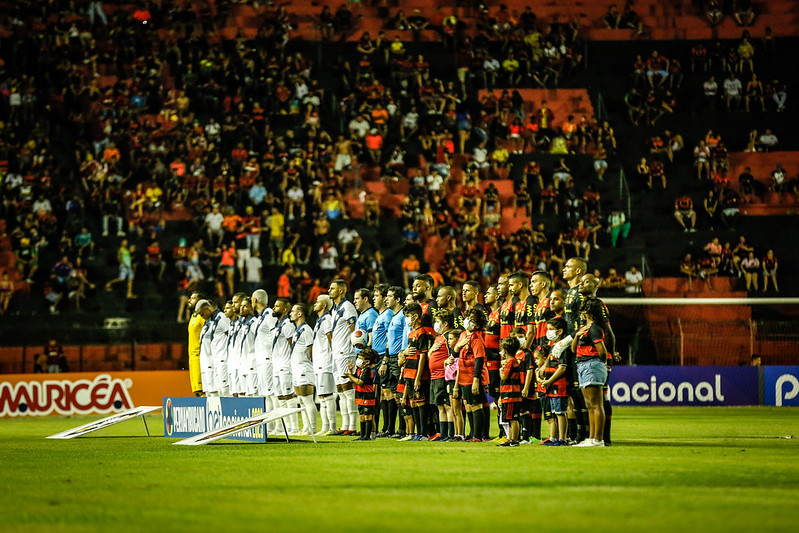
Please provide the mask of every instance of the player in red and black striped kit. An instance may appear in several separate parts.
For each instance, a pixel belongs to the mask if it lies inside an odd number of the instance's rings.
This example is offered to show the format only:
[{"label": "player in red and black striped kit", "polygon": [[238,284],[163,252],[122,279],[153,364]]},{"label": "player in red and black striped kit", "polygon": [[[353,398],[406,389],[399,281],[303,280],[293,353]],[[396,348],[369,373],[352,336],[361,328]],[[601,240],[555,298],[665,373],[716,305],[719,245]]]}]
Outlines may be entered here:
[{"label": "player in red and black striped kit", "polygon": [[500,344],[500,302],[496,285],[490,285],[487,290],[484,299],[485,305],[488,309],[488,320],[485,332],[486,363],[489,374],[489,395],[492,397],[499,408],[500,362],[500,356],[499,352]]},{"label": "player in red and black striped kit", "polygon": [[404,308],[405,315],[411,329],[408,338],[408,346],[405,356],[403,374],[405,389],[403,396],[403,404],[409,400],[416,430],[416,436],[410,440],[428,439],[426,406],[429,394],[430,380],[430,371],[427,362],[429,350],[433,342],[432,327],[426,327],[422,325],[422,309],[419,304],[411,303]]},{"label": "player in red and black striped kit", "polygon": [[[515,320],[514,327],[525,331],[525,337],[521,348],[529,352],[533,343],[535,332],[535,308],[537,304],[537,298],[529,293],[529,277],[525,272],[517,271],[509,276],[509,291],[517,300],[515,307]],[[539,401],[524,401],[521,408],[520,417],[523,439],[528,441],[532,438],[540,441],[542,414]],[[531,360],[526,369],[528,371],[533,368],[534,364]]]},{"label": "player in red and black striped kit", "polygon": [[508,440],[498,446],[514,447],[519,445],[519,438],[520,434],[517,409],[522,404],[521,389],[522,384],[521,377],[521,368],[515,356],[519,349],[519,341],[514,337],[509,337],[501,341],[500,398],[502,420],[509,425]]},{"label": "player in red and black striped kit", "polygon": [[507,275],[503,274],[498,278],[497,286],[498,292],[498,298],[500,302],[499,322],[500,324],[500,340],[509,337],[514,326],[515,320],[515,311],[516,299],[509,291],[509,281]]},{"label": "player in red and black striped kit", "polygon": [[365,348],[359,352],[355,364],[349,363],[347,377],[353,382],[355,391],[355,403],[358,407],[360,426],[360,435],[355,441],[373,440],[371,433],[376,408],[375,385],[373,371],[373,367],[378,357],[377,352],[370,348]]}]

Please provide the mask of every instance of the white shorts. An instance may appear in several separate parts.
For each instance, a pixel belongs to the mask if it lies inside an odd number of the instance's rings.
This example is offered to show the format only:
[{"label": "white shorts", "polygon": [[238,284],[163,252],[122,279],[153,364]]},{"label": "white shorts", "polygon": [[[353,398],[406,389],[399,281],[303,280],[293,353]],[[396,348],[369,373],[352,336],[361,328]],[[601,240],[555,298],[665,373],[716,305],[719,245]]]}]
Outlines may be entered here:
[{"label": "white shorts", "polygon": [[218,387],[216,385],[216,375],[212,367],[208,367],[201,370],[202,388],[203,392],[208,393],[213,393],[218,391]]},{"label": "white shorts", "polygon": [[349,370],[348,363],[350,362],[355,363],[356,358],[354,354],[339,358],[335,356],[333,360],[334,368],[334,379],[336,385],[343,385],[351,382],[349,378],[345,377]]},{"label": "white shorts", "polygon": [[221,361],[223,360],[214,359],[214,365],[215,383],[217,387],[217,391],[221,391],[225,388],[229,388],[229,380],[227,360]]},{"label": "white shorts", "polygon": [[291,373],[282,373],[274,376],[274,383],[275,387],[274,394],[280,397],[283,396],[290,396],[294,394],[294,386],[292,377]]},{"label": "white shorts", "polygon": [[293,383],[295,387],[314,385],[315,381],[315,377],[310,360],[306,360],[300,363],[292,363],[292,375]]},{"label": "white shorts", "polygon": [[271,396],[275,394],[274,387],[274,383],[273,370],[271,364],[262,364],[258,366],[257,376],[258,394],[260,396]]},{"label": "white shorts", "polygon": [[245,375],[245,392],[247,396],[257,396],[259,392],[258,387],[259,382],[257,373],[252,372]]},{"label": "white shorts", "polygon": [[335,381],[332,373],[323,373],[315,375],[316,387],[316,394],[319,396],[324,396],[336,393]]}]

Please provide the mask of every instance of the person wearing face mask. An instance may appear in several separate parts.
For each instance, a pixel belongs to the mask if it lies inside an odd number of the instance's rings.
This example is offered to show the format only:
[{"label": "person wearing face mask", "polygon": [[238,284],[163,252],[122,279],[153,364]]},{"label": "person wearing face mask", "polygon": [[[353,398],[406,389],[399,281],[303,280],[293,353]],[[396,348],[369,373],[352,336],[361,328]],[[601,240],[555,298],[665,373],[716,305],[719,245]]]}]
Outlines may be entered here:
[{"label": "person wearing face mask", "polygon": [[427,416],[425,411],[430,388],[430,372],[427,361],[432,340],[427,327],[422,326],[422,307],[416,303],[412,303],[405,306],[405,319],[407,327],[411,330],[408,336],[408,347],[400,355],[400,366],[404,362],[403,377],[405,388],[402,400],[403,405],[410,405],[412,413],[414,426],[416,433],[409,440],[416,441],[427,440]]},{"label": "person wearing face mask", "polygon": [[464,320],[465,330],[455,347],[459,352],[458,390],[456,395],[463,398],[472,430],[471,442],[482,442],[484,433],[486,420],[483,407],[487,400],[485,388],[489,383],[488,371],[485,365],[485,353],[484,328],[487,320],[484,312],[478,308],[474,308],[468,313]]},{"label": "person wearing face mask", "polygon": [[360,435],[355,441],[367,441],[374,440],[372,433],[372,426],[374,422],[375,404],[375,390],[373,366],[378,354],[372,348],[365,348],[358,353],[354,366],[352,362],[348,363],[347,377],[354,385],[356,394],[355,401],[358,408],[360,427]]},{"label": "person wearing face mask", "polygon": [[430,373],[430,404],[436,406],[438,413],[439,428],[437,433],[432,440],[448,442],[454,435],[454,420],[445,377],[446,363],[450,355],[447,340],[447,333],[453,329],[453,314],[449,311],[439,309],[439,313],[434,320],[433,326],[436,336],[429,351],[428,366]]},{"label": "person wearing face mask", "polygon": [[292,307],[289,317],[295,327],[292,343],[291,360],[292,380],[295,392],[302,408],[303,430],[297,434],[304,436],[316,434],[318,412],[314,400],[314,384],[315,378],[312,360],[312,347],[314,340],[314,335],[312,329],[307,323],[307,310],[303,304],[297,304]]},{"label": "person wearing face mask", "polygon": [[550,320],[547,325],[546,338],[549,345],[539,345],[536,349],[536,357],[539,362],[538,374],[542,389],[546,391],[545,399],[548,405],[548,410],[551,414],[550,423],[550,435],[544,445],[551,446],[560,446],[567,445],[567,420],[568,398],[567,361],[571,346],[571,337],[565,335],[567,324],[563,318],[557,317]]}]

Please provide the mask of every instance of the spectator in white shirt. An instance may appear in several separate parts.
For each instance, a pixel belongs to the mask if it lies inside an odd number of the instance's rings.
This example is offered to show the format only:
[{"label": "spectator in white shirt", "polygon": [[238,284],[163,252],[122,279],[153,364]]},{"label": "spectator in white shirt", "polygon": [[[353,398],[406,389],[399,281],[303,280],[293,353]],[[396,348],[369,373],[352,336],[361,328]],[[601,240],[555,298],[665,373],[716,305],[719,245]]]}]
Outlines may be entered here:
[{"label": "spectator in white shirt", "polygon": [[725,79],[723,85],[727,109],[731,111],[737,110],[740,105],[742,96],[742,83],[735,77],[734,73],[730,72],[729,77]]},{"label": "spectator in white shirt", "polygon": [[222,225],[224,220],[224,216],[220,211],[219,206],[215,204],[212,210],[212,212],[207,214],[204,221],[204,225],[206,226],[209,239],[212,245],[216,246],[220,246],[224,235],[224,231]]},{"label": "spectator in white shirt", "polygon": [[626,293],[631,294],[638,294],[642,293],[642,284],[644,279],[643,275],[635,266],[631,266],[630,269],[625,272],[626,287],[625,288]]}]

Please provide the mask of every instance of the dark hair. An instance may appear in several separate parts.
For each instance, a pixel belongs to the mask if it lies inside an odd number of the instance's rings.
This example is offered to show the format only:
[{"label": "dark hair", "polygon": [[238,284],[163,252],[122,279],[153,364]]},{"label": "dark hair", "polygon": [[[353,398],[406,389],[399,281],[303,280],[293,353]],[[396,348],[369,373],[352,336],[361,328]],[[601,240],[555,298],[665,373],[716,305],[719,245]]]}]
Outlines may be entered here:
[{"label": "dark hair", "polygon": [[355,291],[355,294],[359,294],[360,295],[362,299],[366,299],[369,304],[371,305],[371,294],[369,290],[365,288],[362,288]]},{"label": "dark hair", "polygon": [[404,288],[400,286],[390,286],[387,290],[387,292],[393,292],[395,299],[401,302],[406,298],[406,292]]},{"label": "dark hair", "polygon": [[304,319],[307,319],[308,315],[308,309],[305,303],[298,303],[293,305],[292,310],[294,306],[295,307],[299,308],[300,312],[301,312]]},{"label": "dark hair", "polygon": [[368,347],[361,350],[358,354],[358,356],[362,357],[367,360],[371,365],[377,360],[378,356],[377,352],[373,349]]},{"label": "dark hair", "polygon": [[420,305],[416,303],[411,303],[406,305],[404,309],[405,316],[413,315],[417,315],[421,316],[423,314],[422,309]]},{"label": "dark hair", "polygon": [[431,275],[427,274],[422,274],[418,276],[417,275],[416,280],[420,280],[424,282],[431,288],[434,286],[434,280]]},{"label": "dark hair", "polygon": [[539,276],[544,277],[550,284],[552,281],[552,277],[549,272],[541,270],[536,270],[531,274],[530,279],[531,279],[536,276]]},{"label": "dark hair", "polygon": [[597,298],[587,298],[581,303],[580,310],[581,313],[586,313],[591,320],[595,322],[599,322],[602,320],[603,310],[603,303]]},{"label": "dark hair", "polygon": [[340,278],[335,278],[337,279],[333,279],[330,283],[336,285],[340,287],[343,286],[345,290],[345,292],[348,288],[347,282],[344,280]]},{"label": "dark hair", "polygon": [[480,286],[478,282],[473,280],[469,280],[463,283],[463,287],[469,286],[473,288],[476,292],[480,293]]},{"label": "dark hair", "polygon": [[528,275],[523,271],[517,271],[513,273],[507,278],[510,280],[518,279],[522,282],[528,282],[529,280]]},{"label": "dark hair", "polygon": [[521,334],[526,335],[526,334],[525,330],[520,327],[515,327],[511,329],[510,334],[511,335],[516,335]]},{"label": "dark hair", "polygon": [[373,288],[373,292],[378,292],[381,296],[385,297],[389,289],[389,285],[384,283],[379,283],[381,284],[376,284]]},{"label": "dark hair", "polygon": [[512,336],[501,339],[500,346],[504,351],[512,356],[516,354],[519,350],[520,346],[520,341],[515,337]]},{"label": "dark hair", "polygon": [[471,308],[466,314],[466,317],[471,317],[476,329],[484,329],[487,322],[487,318],[485,313],[481,307],[475,307]]},{"label": "dark hair", "polygon": [[547,320],[548,326],[551,326],[557,330],[562,330],[565,332],[567,331],[568,327],[566,320],[562,317],[552,317],[554,318]]},{"label": "dark hair", "polygon": [[454,315],[451,311],[443,309],[439,311],[435,318],[443,323],[447,324],[450,327],[454,326]]}]

